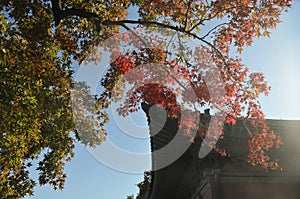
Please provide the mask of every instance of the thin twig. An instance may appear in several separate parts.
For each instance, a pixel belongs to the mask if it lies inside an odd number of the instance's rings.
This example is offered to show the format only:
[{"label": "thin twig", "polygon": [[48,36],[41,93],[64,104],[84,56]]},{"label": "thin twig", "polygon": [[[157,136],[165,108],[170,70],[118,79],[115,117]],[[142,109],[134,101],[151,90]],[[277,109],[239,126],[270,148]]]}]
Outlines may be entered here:
[{"label": "thin twig", "polygon": [[144,47],[147,47],[147,43],[144,41],[146,40],[144,40],[134,31],[124,24],[121,25],[121,26],[132,33],[134,35],[146,46]]},{"label": "thin twig", "polygon": [[185,31],[187,27],[188,15],[191,4],[191,1],[189,0],[188,2],[187,9],[185,15],[184,27]]},{"label": "thin twig", "polygon": [[215,30],[219,27],[225,25],[229,24],[226,22],[224,23],[222,23],[216,26],[209,31],[203,36],[200,38],[204,39],[209,35]]}]

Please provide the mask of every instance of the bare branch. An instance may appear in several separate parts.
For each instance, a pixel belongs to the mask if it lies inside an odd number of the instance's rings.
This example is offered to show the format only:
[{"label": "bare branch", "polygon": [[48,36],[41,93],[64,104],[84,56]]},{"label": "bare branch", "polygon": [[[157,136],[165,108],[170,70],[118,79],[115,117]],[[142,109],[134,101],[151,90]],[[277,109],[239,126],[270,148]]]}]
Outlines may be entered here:
[{"label": "bare branch", "polygon": [[208,36],[215,30],[219,27],[225,25],[229,23],[222,23],[218,25],[213,28],[209,31],[208,31],[206,35],[205,33],[205,35],[200,38],[203,38],[204,39]]}]

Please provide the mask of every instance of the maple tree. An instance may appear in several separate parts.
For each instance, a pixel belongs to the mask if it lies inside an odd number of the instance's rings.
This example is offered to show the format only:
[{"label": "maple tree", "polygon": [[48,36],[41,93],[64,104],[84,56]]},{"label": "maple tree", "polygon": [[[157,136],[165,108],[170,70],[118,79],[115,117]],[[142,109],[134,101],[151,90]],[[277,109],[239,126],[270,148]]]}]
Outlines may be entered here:
[{"label": "maple tree", "polygon": [[[101,1],[90,0],[5,0],[0,2],[0,43],[1,99],[0,97],[1,114],[0,165],[1,169],[0,186],[0,198],[19,198],[32,193],[36,183],[29,175],[29,168],[34,160],[43,155],[37,167],[40,185],[49,184],[56,188],[63,188],[66,176],[63,171],[66,160],[70,160],[73,156],[74,143],[79,141],[88,146],[94,146],[102,142],[106,136],[104,125],[110,120],[106,111],[114,100],[121,100],[115,92],[125,97],[125,101],[118,110],[122,116],[139,109],[139,101],[158,105],[168,110],[169,117],[177,117],[180,110],[177,98],[180,97],[181,103],[192,106],[199,111],[201,107],[208,106],[226,114],[225,123],[234,125],[239,117],[249,126],[249,162],[254,165],[258,164],[267,169],[279,168],[278,161],[270,159],[266,152],[269,148],[281,146],[281,138],[270,130],[261,111],[258,99],[261,93],[267,95],[270,89],[261,73],[249,73],[249,69],[242,64],[241,58],[231,56],[234,50],[241,54],[245,46],[250,46],[256,36],[270,37],[270,29],[274,29],[279,22],[281,14],[291,6],[290,0],[236,0],[232,1],[220,0],[209,1],[195,0],[118,0]],[[79,86],[82,92],[76,93],[81,96],[74,104],[84,102],[84,96],[88,96],[85,85],[75,85],[72,79],[72,63],[82,63],[90,61],[100,61],[99,46],[103,46],[103,42],[115,34],[118,41],[113,44],[133,44],[132,49],[106,44],[104,48],[112,51],[110,68],[101,81],[102,91],[96,98],[96,108],[97,122],[93,123],[79,111],[74,118],[70,91],[72,87]],[[207,70],[206,76],[211,78],[215,77],[212,67],[218,70],[222,79],[225,95],[219,100],[220,104],[211,102],[208,87],[199,68]],[[161,39],[152,37],[149,31],[154,27],[176,32],[181,53],[173,54],[168,49],[168,44]],[[152,77],[150,64],[159,64],[158,72],[168,78],[140,87],[140,83]],[[192,137],[189,130],[198,128],[193,121],[182,119],[179,126],[186,129],[185,134]],[[129,77],[128,82],[133,87],[127,91],[123,86],[116,90],[115,86],[124,76]],[[182,41],[187,37],[197,40],[199,44],[194,52],[189,51],[189,44]],[[75,121],[87,124],[80,129],[80,137],[71,135],[75,127]],[[138,19],[128,19],[128,10],[132,6],[138,9]],[[198,131],[200,137],[217,137],[223,132],[205,133]],[[132,70],[139,71],[143,79],[129,78]],[[144,71],[135,70],[141,65],[145,65]],[[206,32],[205,26],[214,25]],[[98,130],[94,132],[91,126],[97,126]],[[216,149],[225,155],[225,150]],[[151,40],[150,46],[143,44]],[[195,93],[196,98],[191,96],[190,92]],[[182,82],[190,87],[181,86]],[[168,35],[168,31],[160,33]],[[144,27],[151,28],[145,31]]]}]

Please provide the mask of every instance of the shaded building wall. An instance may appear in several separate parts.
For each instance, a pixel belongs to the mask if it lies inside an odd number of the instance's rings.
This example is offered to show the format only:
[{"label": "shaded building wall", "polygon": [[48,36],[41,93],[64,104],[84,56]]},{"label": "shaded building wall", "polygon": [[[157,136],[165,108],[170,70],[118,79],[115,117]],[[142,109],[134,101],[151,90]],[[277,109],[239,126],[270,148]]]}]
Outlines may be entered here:
[{"label": "shaded building wall", "polygon": [[[211,151],[207,157],[198,160],[197,155],[202,140],[193,143],[186,152],[174,162],[166,167],[152,172],[153,179],[151,183],[152,187],[150,191],[149,198],[154,199],[162,199],[166,198],[179,199],[202,198],[221,199],[235,199],[272,198],[300,199],[300,192],[299,179],[300,173],[300,141],[298,141],[300,130],[300,121],[268,120],[268,122],[274,131],[281,134],[284,145],[278,150],[270,150],[271,155],[279,158],[284,171],[266,172],[257,167],[253,167],[247,163],[248,147],[247,143],[249,138],[246,130],[240,121],[235,126],[225,125],[224,128],[225,134],[224,138],[218,141],[218,145],[225,148],[231,154],[230,158],[221,157],[217,152]],[[178,121],[168,118],[165,123],[161,131],[155,135],[152,134],[157,125],[161,125],[161,119],[159,114],[150,120],[148,113],[150,105],[144,105],[143,109],[148,117],[151,139],[151,150],[154,151],[163,147],[171,141],[177,131]],[[152,156],[152,166],[154,169],[156,164],[164,159],[165,157]],[[212,171],[218,171],[216,175],[206,174]],[[240,176],[236,178],[236,173]],[[238,181],[233,180],[238,178]],[[213,175],[218,177],[212,177]]]}]

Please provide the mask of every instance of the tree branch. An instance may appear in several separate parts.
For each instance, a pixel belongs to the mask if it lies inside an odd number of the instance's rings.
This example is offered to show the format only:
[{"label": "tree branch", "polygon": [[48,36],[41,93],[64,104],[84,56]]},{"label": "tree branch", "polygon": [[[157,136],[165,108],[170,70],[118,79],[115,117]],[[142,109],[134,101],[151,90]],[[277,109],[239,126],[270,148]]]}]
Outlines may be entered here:
[{"label": "tree branch", "polygon": [[189,0],[188,2],[187,9],[185,15],[184,28],[185,30],[187,26],[188,16],[189,10],[191,5],[191,1]]},{"label": "tree branch", "polygon": [[189,32],[184,30],[184,29],[177,26],[168,25],[166,24],[154,21],[150,21],[136,20],[125,20],[113,21],[107,20],[102,22],[102,25],[106,26],[115,25],[131,24],[146,25],[148,26],[153,25],[164,28],[168,28],[168,29],[177,31],[180,32],[187,33]]},{"label": "tree branch", "polygon": [[99,15],[87,11],[83,9],[74,9],[74,8],[63,10],[60,7],[60,0],[51,0],[52,6],[53,15],[56,27],[58,24],[59,26],[60,21],[65,18],[69,16],[77,16],[90,19],[92,18],[96,18],[97,19],[96,26],[100,27],[101,24],[105,26],[118,25],[122,26],[127,29],[128,28],[124,25],[126,24],[130,24],[147,25],[147,26],[154,25],[160,27],[165,28],[186,34],[200,41],[201,41],[211,47],[219,56],[223,61],[225,65],[227,63],[226,62],[225,58],[221,52],[212,44],[196,34],[191,32],[191,30],[186,30],[177,26],[174,26],[155,21],[132,20],[128,20],[110,21],[111,20],[102,21],[101,23]]},{"label": "tree branch", "polygon": [[89,12],[84,9],[77,9],[73,8],[64,10],[62,10],[60,4],[60,0],[51,0],[53,17],[54,17],[55,26],[58,26],[61,20],[69,16],[76,16],[90,19],[93,18],[100,20],[100,16],[94,13]]},{"label": "tree branch", "polygon": [[226,63],[226,59],[219,49],[217,49],[214,45],[203,38],[198,36],[198,35],[189,31],[183,29],[176,26],[169,25],[154,21],[150,21],[134,20],[128,20],[112,21],[108,21],[110,20],[102,22],[102,25],[108,26],[113,25],[119,25],[123,26],[125,24],[129,24],[148,25],[155,25],[159,27],[166,28],[180,32],[190,36],[208,45],[211,49],[217,53],[218,57],[222,59],[223,63],[227,66],[229,65]]},{"label": "tree branch", "polygon": [[124,24],[120,26],[122,26],[122,27],[129,31],[135,36],[143,43],[145,47],[147,47],[147,43],[133,30],[129,28],[129,27]]},{"label": "tree branch", "polygon": [[207,32],[208,33],[201,37],[201,38],[205,39],[208,35],[211,35],[209,34],[218,28],[219,27],[227,24],[229,23],[223,23],[219,24],[213,28],[209,31]]}]

